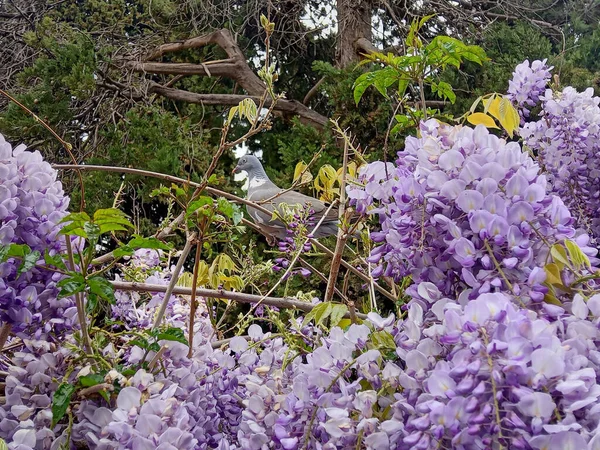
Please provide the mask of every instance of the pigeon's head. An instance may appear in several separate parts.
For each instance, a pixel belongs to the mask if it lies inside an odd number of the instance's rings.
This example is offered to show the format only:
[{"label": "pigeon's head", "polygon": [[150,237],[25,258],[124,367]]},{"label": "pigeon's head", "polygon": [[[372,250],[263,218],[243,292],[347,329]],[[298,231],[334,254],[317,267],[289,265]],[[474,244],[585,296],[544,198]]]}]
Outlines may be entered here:
[{"label": "pigeon's head", "polygon": [[262,165],[256,156],[252,155],[244,155],[239,159],[237,164],[235,168],[233,169],[233,173],[238,173],[245,170],[249,175],[256,172],[262,172],[263,170]]}]

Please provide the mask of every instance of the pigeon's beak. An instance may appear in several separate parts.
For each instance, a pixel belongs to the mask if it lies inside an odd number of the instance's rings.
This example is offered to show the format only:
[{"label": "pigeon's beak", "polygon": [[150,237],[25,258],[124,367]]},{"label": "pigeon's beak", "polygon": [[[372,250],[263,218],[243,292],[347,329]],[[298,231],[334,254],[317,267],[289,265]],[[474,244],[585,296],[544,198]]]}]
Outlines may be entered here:
[{"label": "pigeon's beak", "polygon": [[238,166],[236,165],[232,171],[232,174],[236,174],[240,172],[240,170]]}]

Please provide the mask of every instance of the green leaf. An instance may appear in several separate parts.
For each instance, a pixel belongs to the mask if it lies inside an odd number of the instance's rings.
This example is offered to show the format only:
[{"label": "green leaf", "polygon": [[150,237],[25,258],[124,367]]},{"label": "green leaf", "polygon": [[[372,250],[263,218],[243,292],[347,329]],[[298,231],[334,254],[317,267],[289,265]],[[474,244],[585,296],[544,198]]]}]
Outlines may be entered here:
[{"label": "green leaf", "polygon": [[44,260],[46,265],[56,267],[66,271],[68,269],[67,268],[60,254],[53,255],[51,256],[48,251],[49,250],[46,250],[44,256]]},{"label": "green leaf", "polygon": [[74,235],[79,236],[85,239],[89,238],[83,227],[84,223],[81,224],[79,223],[74,222],[68,225],[67,225],[60,230],[59,234],[62,235]]},{"label": "green leaf", "polygon": [[389,349],[393,348],[394,349],[397,347],[394,340],[393,336],[389,332],[385,331],[375,331],[370,335],[372,344],[374,345],[375,349]]},{"label": "green leaf", "polygon": [[195,200],[189,204],[186,210],[186,217],[190,217],[193,213],[204,207],[208,205],[212,206],[213,202],[212,198],[211,198],[207,196],[202,196]]},{"label": "green leaf", "polygon": [[149,348],[149,342],[145,339],[140,337],[136,337],[138,338],[129,341],[129,345],[133,346],[137,346],[145,350]]},{"label": "green leaf", "polygon": [[128,231],[128,229],[124,226],[120,224],[116,223],[106,223],[101,225],[100,226],[100,233],[102,234],[110,232],[119,231]]},{"label": "green leaf", "polygon": [[100,384],[104,382],[104,376],[103,376],[99,374],[92,374],[84,376],[83,376],[78,379],[81,386],[81,387],[85,388],[93,386]]},{"label": "green leaf", "polygon": [[31,252],[31,248],[25,244],[12,244],[8,245],[0,246],[0,262],[4,262],[8,259],[12,257],[23,258],[27,254]]},{"label": "green leaf", "polygon": [[373,83],[374,87],[378,90],[380,94],[386,98],[390,98],[388,97],[387,90],[391,85],[395,84],[399,77],[397,70],[391,67],[386,67],[375,72],[374,73],[374,78]]},{"label": "green leaf", "polygon": [[70,296],[76,293],[84,291],[86,286],[85,279],[82,274],[78,273],[74,273],[69,277],[65,278],[57,282],[57,286],[61,289],[59,293],[59,298]]},{"label": "green leaf", "polygon": [[333,327],[338,325],[344,316],[348,311],[348,307],[344,304],[335,304],[332,308],[330,316],[330,326]]},{"label": "green leaf", "polygon": [[217,200],[217,206],[220,212],[221,212],[227,217],[231,219],[233,216],[233,211],[234,213],[233,205],[235,205],[223,197],[219,197]]},{"label": "green leaf", "polygon": [[[451,85],[446,82],[441,81],[437,83],[435,92],[437,93],[438,97],[449,100],[453,105],[456,99],[456,95],[453,90]],[[432,83],[432,90],[434,85]]]},{"label": "green leaf", "polygon": [[98,276],[87,279],[87,284],[90,288],[90,292],[107,301],[111,304],[115,303],[114,289],[108,280],[101,276]]},{"label": "green leaf", "polygon": [[179,342],[188,345],[188,342],[184,334],[183,330],[176,328],[170,328],[155,334],[156,340],[166,340]]},{"label": "green leaf", "polygon": [[353,91],[354,89],[353,96],[357,106],[363,95],[367,88],[373,84],[374,80],[373,73],[368,71],[367,73],[363,74],[357,78],[353,86]]},{"label": "green leaf", "polygon": [[22,260],[17,271],[18,276],[19,275],[30,270],[35,266],[41,255],[39,251],[36,250],[25,255]]},{"label": "green leaf", "polygon": [[304,320],[303,325],[304,326],[314,319],[315,324],[319,324],[326,318],[330,315],[332,308],[332,304],[329,302],[325,303],[321,303],[316,306],[306,315]]},{"label": "green leaf", "polygon": [[128,242],[128,246],[134,249],[144,248],[149,249],[159,249],[167,251],[172,247],[165,243],[154,237],[145,238],[140,236],[136,236]]},{"label": "green leaf", "polygon": [[99,238],[101,233],[101,229],[98,225],[98,224],[91,222],[85,222],[83,225],[83,229],[85,232],[89,240],[94,244],[98,241]]},{"label": "green leaf", "polygon": [[76,213],[71,213],[62,219],[59,223],[74,222],[79,222],[81,226],[84,222],[91,221],[91,219],[87,213],[83,212],[74,212]]},{"label": "green leaf", "polygon": [[565,267],[570,267],[570,262],[567,255],[565,248],[559,243],[552,245],[550,251],[551,255],[555,263],[561,268]]},{"label": "green leaf", "polygon": [[51,409],[52,411],[52,422],[51,427],[54,428],[58,422],[62,419],[66,412],[68,408],[73,394],[76,388],[74,384],[66,383],[61,383],[56,391],[53,396]]},{"label": "green leaf", "polygon": [[565,245],[571,259],[576,265],[579,268],[591,267],[590,261],[588,257],[576,243],[570,240],[565,240]]},{"label": "green leaf", "polygon": [[89,293],[87,296],[85,304],[85,311],[90,314],[96,311],[97,308],[99,303],[99,297],[93,293]]},{"label": "green leaf", "polygon": [[116,258],[120,258],[124,256],[130,256],[134,254],[134,249],[132,248],[127,245],[122,245],[124,246],[119,247],[114,250],[113,251],[113,256]]},{"label": "green leaf", "polygon": [[123,223],[128,223],[134,229],[133,225],[129,222],[129,218],[124,212],[116,208],[108,208],[106,209],[100,209],[95,212],[93,218],[94,222],[98,222],[102,220]]},{"label": "green leaf", "polygon": [[154,342],[149,345],[148,348],[151,351],[158,352],[160,349],[160,345],[158,343]]}]

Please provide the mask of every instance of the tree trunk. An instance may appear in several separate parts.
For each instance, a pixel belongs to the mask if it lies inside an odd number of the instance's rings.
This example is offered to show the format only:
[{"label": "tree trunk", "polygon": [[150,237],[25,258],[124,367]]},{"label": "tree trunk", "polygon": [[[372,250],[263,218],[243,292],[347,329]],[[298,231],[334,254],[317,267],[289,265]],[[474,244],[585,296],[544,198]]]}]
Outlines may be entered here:
[{"label": "tree trunk", "polygon": [[371,15],[372,9],[372,0],[337,0],[338,33],[338,37],[336,53],[337,65],[342,68],[358,60],[358,56],[355,49],[355,42],[361,38],[365,38],[369,41],[372,41]]}]

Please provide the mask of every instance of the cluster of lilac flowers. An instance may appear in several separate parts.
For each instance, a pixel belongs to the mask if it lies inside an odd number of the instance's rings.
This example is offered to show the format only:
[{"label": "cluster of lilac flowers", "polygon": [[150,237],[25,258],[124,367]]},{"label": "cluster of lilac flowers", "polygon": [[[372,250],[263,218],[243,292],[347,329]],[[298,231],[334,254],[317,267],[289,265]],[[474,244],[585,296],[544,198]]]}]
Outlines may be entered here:
[{"label": "cluster of lilac flowers", "polygon": [[521,130],[521,135],[526,145],[537,152],[539,161],[547,173],[552,192],[561,197],[577,220],[577,224],[585,229],[597,239],[600,235],[600,139],[600,98],[594,96],[592,87],[583,92],[577,92],[573,87],[567,87],[561,92],[554,92],[548,89],[540,98],[542,110],[538,121],[525,123]]},{"label": "cluster of lilac flowers", "polygon": [[[10,449],[17,449],[22,450],[59,448],[53,443],[60,439],[66,429],[66,424],[59,424],[52,428],[52,419],[51,400],[61,381],[67,374],[68,361],[74,356],[66,347],[66,342],[60,347],[43,340],[24,340],[24,345],[22,349],[12,355],[11,364],[2,368],[7,372],[4,391],[5,402],[0,406],[0,437],[8,443]],[[71,373],[70,379],[75,379],[75,373]]]},{"label": "cluster of lilac flowers", "polygon": [[588,246],[589,237],[575,230],[573,218],[559,197],[547,193],[547,181],[536,162],[522,150],[517,142],[508,143],[492,134],[482,125],[475,128],[449,126],[432,119],[420,125],[421,138],[409,137],[395,165],[377,162],[366,166],[359,172],[359,183],[348,187],[350,202],[359,211],[366,211],[378,217],[382,230],[371,233],[371,239],[378,244],[367,261],[378,264],[372,275],[393,277],[398,280],[410,275],[415,283],[408,290],[413,297],[427,298],[428,284],[435,286],[444,296],[476,298],[479,294],[500,290],[524,297],[523,301],[541,302],[546,292],[544,267],[552,244],[570,239],[580,245],[585,253],[593,258],[597,251]]},{"label": "cluster of lilac flowers", "polygon": [[[0,245],[25,244],[40,254],[38,265],[44,264],[44,255],[46,250],[51,256],[65,252],[64,236],[58,236],[61,219],[66,216],[69,198],[65,196],[61,184],[57,179],[57,173],[42,157],[38,151],[27,151],[23,144],[13,148],[0,134]],[[18,269],[22,260],[11,258],[0,264],[0,321],[12,325],[13,330],[17,332],[27,331],[26,335],[40,337],[53,331],[58,331],[70,328],[76,321],[76,311],[72,298],[57,299],[58,290],[55,286],[60,277],[58,273],[37,267],[18,275]]]},{"label": "cluster of lilac flowers", "polygon": [[[308,234],[315,227],[314,210],[306,206],[301,209],[291,212],[290,219],[287,224],[286,231],[286,237],[279,241],[278,246],[278,250],[284,255],[275,259],[275,264],[272,269],[276,272],[285,271],[289,268],[290,262],[298,252],[305,253],[311,250],[311,244],[305,240]],[[309,277],[311,274],[310,270],[301,267],[291,271],[287,277],[298,274],[304,277]]]},{"label": "cluster of lilac flowers", "polygon": [[531,63],[527,60],[517,66],[510,81],[507,96],[516,106],[522,119],[527,119],[530,115],[530,108],[537,106],[540,98],[544,93],[547,85],[551,78],[551,71],[554,67],[546,65],[547,59],[542,60],[544,61],[536,60]]},{"label": "cluster of lilac flowers", "polygon": [[531,449],[600,448],[600,436],[597,432],[600,389],[596,378],[600,356],[597,345],[600,296],[593,296],[586,304],[580,296],[569,306],[570,311],[557,307],[545,318],[532,311],[518,306],[510,297],[500,293],[488,293],[463,304],[444,298],[432,302],[427,313],[415,302],[411,307],[413,321],[403,322],[395,334],[399,354],[405,365],[404,371],[399,371],[399,382],[403,389],[393,407],[393,419],[403,424],[402,448],[461,448],[470,449],[494,447],[494,443],[510,448]]}]

